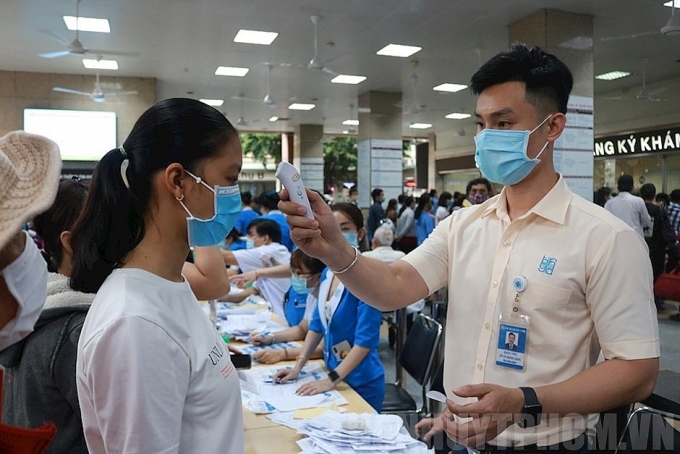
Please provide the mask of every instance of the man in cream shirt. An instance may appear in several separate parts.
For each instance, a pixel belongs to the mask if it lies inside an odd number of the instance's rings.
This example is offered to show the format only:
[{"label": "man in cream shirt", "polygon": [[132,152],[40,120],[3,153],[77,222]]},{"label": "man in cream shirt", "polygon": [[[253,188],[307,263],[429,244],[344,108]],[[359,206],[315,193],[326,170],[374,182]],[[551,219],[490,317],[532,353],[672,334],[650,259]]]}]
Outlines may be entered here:
[{"label": "man in cream shirt", "polygon": [[[475,116],[478,125],[476,161],[486,178],[505,186],[501,193],[483,203],[456,212],[441,222],[427,240],[405,258],[389,265],[362,256],[341,242],[343,238],[333,223],[332,215],[320,199],[308,191],[315,219],[304,218],[304,208],[291,202],[283,190],[281,208],[287,215],[294,241],[307,254],[322,259],[331,270],[343,270],[337,275],[353,295],[383,311],[398,309],[447,285],[449,294],[444,363],[444,386],[449,400],[442,416],[420,421],[415,430],[425,441],[444,431],[452,441],[487,452],[507,448],[509,452],[552,447],[558,452],[586,453],[597,413],[647,397],[652,392],[658,372],[659,338],[652,289],[652,275],[644,240],[622,221],[596,205],[573,194],[553,165],[553,146],[566,127],[566,106],[574,79],[566,66],[553,55],[515,43],[510,50],[494,57],[473,76],[471,87],[478,96]],[[503,350],[506,332],[515,332],[525,341],[516,352]],[[596,362],[601,351],[606,361]]]}]

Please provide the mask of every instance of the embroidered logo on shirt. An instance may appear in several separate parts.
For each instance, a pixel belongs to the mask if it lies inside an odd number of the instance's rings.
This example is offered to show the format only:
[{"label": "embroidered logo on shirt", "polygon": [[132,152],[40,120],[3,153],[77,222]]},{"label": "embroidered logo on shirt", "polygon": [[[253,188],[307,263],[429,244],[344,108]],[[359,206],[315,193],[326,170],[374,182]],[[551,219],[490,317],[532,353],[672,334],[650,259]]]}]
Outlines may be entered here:
[{"label": "embroidered logo on shirt", "polygon": [[538,271],[550,275],[552,275],[558,259],[550,257],[543,256],[539,265]]}]

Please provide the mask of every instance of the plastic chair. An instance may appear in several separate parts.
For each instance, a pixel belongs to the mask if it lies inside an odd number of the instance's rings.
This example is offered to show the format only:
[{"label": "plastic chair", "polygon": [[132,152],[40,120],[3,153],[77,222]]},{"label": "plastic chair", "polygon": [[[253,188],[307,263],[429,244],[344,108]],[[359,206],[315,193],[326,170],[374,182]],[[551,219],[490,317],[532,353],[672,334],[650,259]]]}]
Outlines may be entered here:
[{"label": "plastic chair", "polygon": [[614,454],[663,452],[664,453],[680,453],[680,432],[668,423],[664,418],[680,421],[680,415],[656,409],[648,406],[643,405],[630,412],[621,436],[618,441]]},{"label": "plastic chair", "polygon": [[438,352],[438,348],[442,332],[442,324],[421,313],[416,319],[406,339],[398,361],[404,369],[421,386],[423,406],[418,407],[414,399],[403,387],[404,383],[398,384],[387,383],[385,391],[385,396],[383,402],[382,413],[400,413],[422,415],[427,407],[427,399],[425,395],[434,371],[435,362]]}]

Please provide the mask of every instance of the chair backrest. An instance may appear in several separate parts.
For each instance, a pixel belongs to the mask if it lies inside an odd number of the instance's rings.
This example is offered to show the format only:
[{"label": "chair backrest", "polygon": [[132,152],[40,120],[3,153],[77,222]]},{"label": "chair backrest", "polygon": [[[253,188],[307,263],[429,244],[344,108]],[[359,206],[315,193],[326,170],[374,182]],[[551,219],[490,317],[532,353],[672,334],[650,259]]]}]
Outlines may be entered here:
[{"label": "chair backrest", "polygon": [[425,384],[431,374],[438,349],[439,342],[442,332],[442,325],[424,314],[420,314],[415,320],[406,338],[399,360],[402,367],[421,385]]}]

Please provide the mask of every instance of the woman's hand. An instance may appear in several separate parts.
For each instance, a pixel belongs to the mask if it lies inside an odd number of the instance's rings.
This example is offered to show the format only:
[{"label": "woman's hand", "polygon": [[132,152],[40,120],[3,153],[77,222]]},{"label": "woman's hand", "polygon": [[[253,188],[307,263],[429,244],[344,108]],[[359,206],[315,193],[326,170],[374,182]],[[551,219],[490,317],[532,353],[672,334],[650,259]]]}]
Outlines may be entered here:
[{"label": "woman's hand", "polygon": [[295,368],[291,369],[282,369],[275,373],[273,377],[273,383],[279,383],[284,384],[290,381],[296,380],[299,375],[299,371]]},{"label": "woman's hand", "polygon": [[434,418],[426,418],[420,421],[415,425],[414,429],[416,437],[425,443],[430,450],[432,448],[434,439],[436,436],[444,431],[444,427],[442,419],[439,416]]},{"label": "woman's hand", "polygon": [[258,346],[262,346],[271,345],[274,339],[272,335],[267,335],[257,332],[253,332],[249,334],[249,341],[251,345]]},{"label": "woman's hand", "polygon": [[246,272],[230,277],[230,282],[235,284],[239,288],[245,288],[249,284],[257,280],[258,276],[256,270],[252,270],[247,272]]},{"label": "woman's hand", "polygon": [[296,390],[296,394],[303,396],[309,396],[329,391],[335,388],[336,384],[328,378],[324,378],[326,379],[312,381],[301,386]]},{"label": "woman's hand", "polygon": [[254,358],[261,363],[266,364],[272,364],[280,362],[285,360],[285,351],[278,349],[264,349],[253,354]]}]

